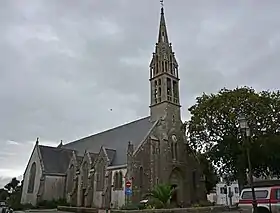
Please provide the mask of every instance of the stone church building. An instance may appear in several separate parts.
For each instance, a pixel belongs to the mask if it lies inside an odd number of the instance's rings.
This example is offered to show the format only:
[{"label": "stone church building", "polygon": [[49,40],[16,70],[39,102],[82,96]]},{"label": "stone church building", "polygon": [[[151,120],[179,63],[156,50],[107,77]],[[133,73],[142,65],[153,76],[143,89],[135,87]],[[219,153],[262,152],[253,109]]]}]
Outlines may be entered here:
[{"label": "stone church building", "polygon": [[[161,9],[158,39],[149,67],[150,75],[150,116],[120,126],[64,145],[62,143],[57,147],[50,147],[39,144],[38,139],[35,145],[24,174],[23,188],[21,202],[36,205],[39,201],[64,198],[74,206],[96,207],[103,208],[118,208],[122,206],[128,201],[139,202],[147,192],[160,183],[170,183],[177,190],[171,201],[183,207],[206,199],[204,177],[200,169],[199,163],[196,157],[189,148],[186,141],[185,126],[182,122],[181,118],[178,64],[168,37],[163,7]],[[131,181],[131,195],[125,195],[126,181]]]}]

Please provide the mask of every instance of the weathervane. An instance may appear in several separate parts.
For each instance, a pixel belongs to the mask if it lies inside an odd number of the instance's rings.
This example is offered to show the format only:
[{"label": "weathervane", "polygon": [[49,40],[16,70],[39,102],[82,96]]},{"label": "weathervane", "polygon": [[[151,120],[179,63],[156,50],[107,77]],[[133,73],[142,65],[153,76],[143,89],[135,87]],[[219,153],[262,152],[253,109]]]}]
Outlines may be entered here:
[{"label": "weathervane", "polygon": [[164,5],[164,1],[162,0],[160,0],[161,7],[165,6]]}]

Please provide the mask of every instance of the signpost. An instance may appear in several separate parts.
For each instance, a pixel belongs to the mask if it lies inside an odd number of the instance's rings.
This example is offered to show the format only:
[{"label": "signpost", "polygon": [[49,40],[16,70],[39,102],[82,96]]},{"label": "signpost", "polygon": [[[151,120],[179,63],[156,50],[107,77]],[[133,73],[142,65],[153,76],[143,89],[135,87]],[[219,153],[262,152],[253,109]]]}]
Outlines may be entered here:
[{"label": "signpost", "polygon": [[132,191],[131,188],[127,188],[125,189],[125,193],[127,196],[131,196],[132,195]]},{"label": "signpost", "polygon": [[130,199],[129,197],[132,195],[132,187],[131,189],[132,184],[130,180],[127,180],[125,184],[125,189],[126,203],[129,203]]},{"label": "signpost", "polygon": [[126,188],[130,188],[131,187],[131,183],[128,179],[128,181],[126,181]]}]

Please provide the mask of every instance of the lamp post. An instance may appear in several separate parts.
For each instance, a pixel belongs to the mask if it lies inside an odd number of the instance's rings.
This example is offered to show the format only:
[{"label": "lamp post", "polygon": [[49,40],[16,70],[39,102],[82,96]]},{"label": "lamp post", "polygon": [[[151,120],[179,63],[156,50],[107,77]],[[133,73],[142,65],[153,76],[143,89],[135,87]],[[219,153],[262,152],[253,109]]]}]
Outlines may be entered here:
[{"label": "lamp post", "polygon": [[250,129],[248,123],[244,114],[241,114],[238,119],[239,125],[240,131],[241,129],[242,136],[244,139],[244,143],[246,150],[248,164],[249,176],[250,184],[252,192],[252,199],[253,213],[257,213],[257,203],[255,191],[253,180],[253,175],[251,162],[250,153],[250,146],[249,148],[251,135],[250,133]]}]

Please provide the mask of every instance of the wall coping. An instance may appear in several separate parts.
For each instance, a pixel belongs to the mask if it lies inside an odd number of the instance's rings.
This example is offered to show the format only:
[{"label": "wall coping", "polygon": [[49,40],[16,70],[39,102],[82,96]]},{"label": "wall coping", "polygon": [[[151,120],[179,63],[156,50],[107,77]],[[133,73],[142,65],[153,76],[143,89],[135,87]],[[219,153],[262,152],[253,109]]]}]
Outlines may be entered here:
[{"label": "wall coping", "polygon": [[180,208],[160,209],[152,209],[134,210],[127,210],[111,209],[111,212],[117,213],[138,212],[174,212],[220,212],[229,211],[229,208],[224,206],[209,206],[205,207],[198,207]]}]

